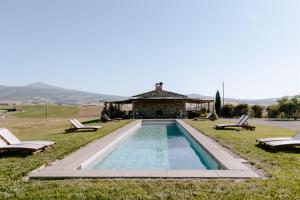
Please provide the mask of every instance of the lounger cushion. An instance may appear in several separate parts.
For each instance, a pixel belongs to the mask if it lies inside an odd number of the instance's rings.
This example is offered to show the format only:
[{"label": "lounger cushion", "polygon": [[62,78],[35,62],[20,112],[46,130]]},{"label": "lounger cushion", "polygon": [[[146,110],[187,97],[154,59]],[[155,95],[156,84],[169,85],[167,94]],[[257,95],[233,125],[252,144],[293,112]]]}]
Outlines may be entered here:
[{"label": "lounger cushion", "polygon": [[18,144],[22,142],[8,130],[4,128],[0,128],[0,136],[8,142],[6,143],[13,144]]},{"label": "lounger cushion", "polygon": [[300,140],[285,140],[283,141],[276,141],[266,142],[265,144],[269,146],[275,147],[286,146],[300,146]]},{"label": "lounger cushion", "polygon": [[262,143],[274,141],[275,141],[290,140],[294,138],[291,137],[278,137],[274,138],[266,138],[258,139],[255,141]]},{"label": "lounger cushion", "polygon": [[294,137],[280,137],[268,138],[264,138],[258,139],[255,141],[262,143],[274,141],[290,140],[300,140],[300,131],[297,133],[296,133]]},{"label": "lounger cushion", "polygon": [[47,146],[51,146],[55,144],[55,142],[51,141],[22,141],[21,144],[38,144]]},{"label": "lounger cushion", "polygon": [[3,128],[1,128],[0,131],[0,135],[9,145],[26,144],[35,144],[47,146],[51,146],[52,145],[56,143],[52,141],[21,141],[16,137],[8,130]]},{"label": "lounger cushion", "polygon": [[16,144],[10,145],[6,144],[3,140],[0,140],[0,150],[13,150],[17,149],[16,150],[20,149],[21,150],[39,150],[44,148],[46,146],[42,144],[33,144],[29,143],[25,144],[26,143],[22,144]]}]

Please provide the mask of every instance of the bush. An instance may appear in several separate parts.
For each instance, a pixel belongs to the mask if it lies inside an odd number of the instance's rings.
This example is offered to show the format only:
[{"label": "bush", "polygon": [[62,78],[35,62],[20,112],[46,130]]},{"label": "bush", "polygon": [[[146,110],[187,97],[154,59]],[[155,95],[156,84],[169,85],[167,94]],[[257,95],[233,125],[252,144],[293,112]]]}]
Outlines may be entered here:
[{"label": "bush", "polygon": [[275,118],[279,117],[280,112],[279,111],[278,105],[270,105],[272,106],[268,106],[266,110],[268,114],[268,116],[267,114],[268,118]]},{"label": "bush", "polygon": [[233,114],[234,106],[231,104],[225,104],[225,105],[221,107],[220,112],[220,116],[224,118],[231,118],[235,115]]},{"label": "bush", "polygon": [[207,108],[204,107],[200,109],[200,114],[201,116],[205,116],[208,112]]},{"label": "bush", "polygon": [[214,121],[218,119],[218,115],[215,113],[211,113],[211,115],[209,117],[210,120],[213,121]]},{"label": "bush", "polygon": [[253,117],[256,118],[262,118],[263,112],[263,107],[259,105],[255,105],[251,106],[251,109],[253,113]]},{"label": "bush", "polygon": [[249,110],[249,108],[248,104],[240,104],[236,106],[235,106],[233,110],[233,113],[235,117],[239,117],[244,114],[248,114]]},{"label": "bush", "polygon": [[296,119],[299,118],[300,106],[300,96],[296,96],[290,99],[288,97],[284,97],[278,101],[278,111],[282,113],[284,118],[292,118]]},{"label": "bush", "polygon": [[200,113],[196,111],[188,111],[187,113],[188,117],[187,115],[188,119],[193,119],[197,117],[200,117]]}]

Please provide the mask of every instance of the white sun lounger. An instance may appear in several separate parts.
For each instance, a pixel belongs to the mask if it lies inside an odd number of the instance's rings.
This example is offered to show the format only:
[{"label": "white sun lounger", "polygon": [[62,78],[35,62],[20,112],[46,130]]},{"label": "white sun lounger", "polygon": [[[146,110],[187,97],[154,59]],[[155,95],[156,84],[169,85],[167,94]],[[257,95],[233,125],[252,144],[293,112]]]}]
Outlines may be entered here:
[{"label": "white sun lounger", "polygon": [[263,144],[270,147],[281,147],[296,146],[300,146],[300,140],[291,139],[289,140],[274,141],[266,142]]},{"label": "white sun lounger", "polygon": [[81,127],[95,128],[99,129],[103,127],[101,126],[86,126],[84,125],[76,119],[73,119],[73,121],[79,125]]},{"label": "white sun lounger", "polygon": [[279,141],[294,140],[300,140],[300,131],[297,133],[296,133],[294,137],[279,137],[269,138],[265,138],[257,139],[256,141],[262,144],[267,143],[265,142]]},{"label": "white sun lounger", "polygon": [[107,121],[118,121],[123,119],[121,118],[116,118],[112,119],[105,114],[101,117],[103,118]]},{"label": "white sun lounger", "polygon": [[248,115],[243,115],[238,119],[237,123],[233,124],[216,124],[215,127],[217,129],[223,129],[233,127],[240,127],[251,130],[255,130],[255,126],[251,126],[247,124],[247,119],[248,121],[249,117]]},{"label": "white sun lounger", "polygon": [[102,128],[102,126],[85,126],[82,124],[76,119],[72,119],[68,120],[71,124],[72,125],[71,128],[65,130],[65,132],[74,132],[80,130],[91,130],[96,131]]},{"label": "white sun lounger", "polygon": [[212,113],[207,114],[205,117],[196,117],[193,119],[194,121],[201,120],[209,120],[212,115]]},{"label": "white sun lounger", "polygon": [[24,151],[28,152],[33,153],[33,154],[38,152],[43,151],[48,148],[47,147],[47,146],[40,144],[23,143],[19,144],[14,144],[10,145],[6,143],[7,142],[1,139],[0,140],[0,151]]},{"label": "white sun lounger", "polygon": [[52,141],[21,141],[13,134],[7,129],[3,128],[0,128],[0,137],[7,142],[8,145],[12,145],[27,144],[33,144],[44,145],[46,147],[52,146],[56,143]]}]

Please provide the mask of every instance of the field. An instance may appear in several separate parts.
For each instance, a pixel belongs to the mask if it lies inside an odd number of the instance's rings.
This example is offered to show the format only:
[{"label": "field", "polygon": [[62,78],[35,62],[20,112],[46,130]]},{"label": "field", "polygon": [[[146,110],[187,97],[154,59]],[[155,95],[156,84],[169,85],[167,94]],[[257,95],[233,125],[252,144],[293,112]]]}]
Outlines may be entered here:
[{"label": "field", "polygon": [[[274,136],[292,136],[296,131],[266,126],[258,126],[256,132],[237,130],[215,130],[212,125],[217,122],[203,121],[186,121],[190,124],[249,161],[267,177],[259,179],[238,180],[180,179],[107,179],[103,180],[91,179],[43,181],[28,181],[24,178],[31,171],[42,165],[62,158],[93,140],[99,138],[128,123],[130,120],[103,124],[104,128],[98,132],[65,134],[63,129],[68,128],[67,119],[78,114],[71,109],[64,113],[56,114],[55,118],[33,118],[32,112],[28,112],[28,115],[13,115],[5,119],[0,119],[0,127],[6,127],[23,140],[53,140],[57,142],[54,148],[44,153],[33,155],[27,155],[15,153],[0,153],[0,199],[300,199],[300,148],[293,148],[271,151],[262,149],[256,145],[255,138]],[[78,118],[84,121],[94,119],[90,117]],[[221,119],[216,123],[222,123]]]},{"label": "field", "polygon": [[[23,118],[45,118],[46,116],[46,106],[44,105],[24,105],[26,106],[22,106],[22,112],[17,112],[12,114],[12,116]],[[76,106],[64,106],[52,105],[48,105],[48,117],[50,118],[67,117],[71,117],[75,115],[79,112],[79,108]]]}]

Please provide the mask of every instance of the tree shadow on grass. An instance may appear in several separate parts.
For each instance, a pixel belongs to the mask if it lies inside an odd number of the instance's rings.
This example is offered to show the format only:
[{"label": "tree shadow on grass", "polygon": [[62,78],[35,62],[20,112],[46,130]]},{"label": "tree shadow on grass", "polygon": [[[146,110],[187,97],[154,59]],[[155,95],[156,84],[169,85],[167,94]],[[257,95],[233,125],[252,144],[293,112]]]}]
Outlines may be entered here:
[{"label": "tree shadow on grass", "polygon": [[256,144],[255,146],[259,147],[259,148],[263,149],[268,152],[273,153],[281,152],[286,153],[299,154],[300,152],[300,148],[298,147],[294,147],[290,146],[284,147],[271,148],[265,145],[261,144]]}]

